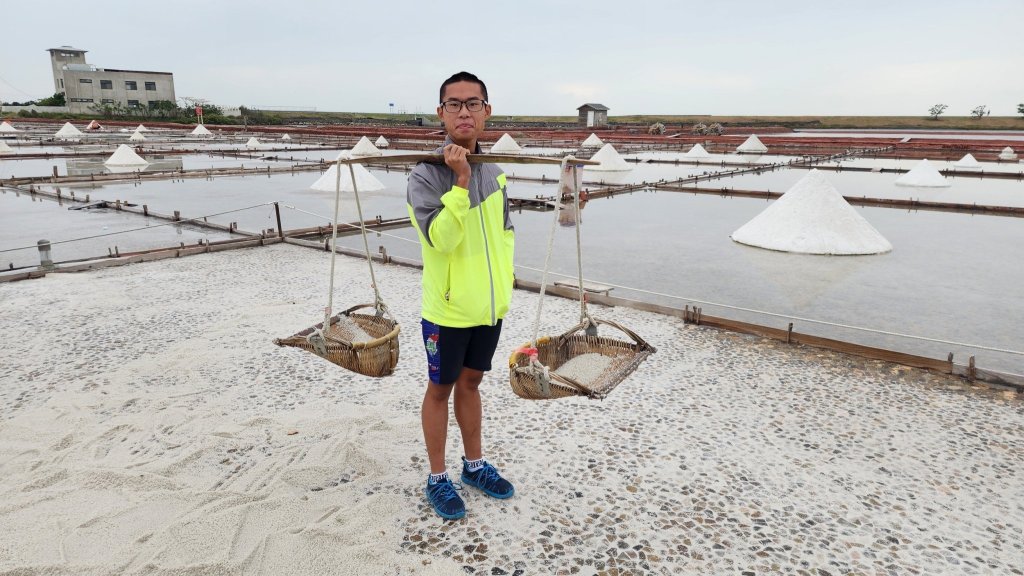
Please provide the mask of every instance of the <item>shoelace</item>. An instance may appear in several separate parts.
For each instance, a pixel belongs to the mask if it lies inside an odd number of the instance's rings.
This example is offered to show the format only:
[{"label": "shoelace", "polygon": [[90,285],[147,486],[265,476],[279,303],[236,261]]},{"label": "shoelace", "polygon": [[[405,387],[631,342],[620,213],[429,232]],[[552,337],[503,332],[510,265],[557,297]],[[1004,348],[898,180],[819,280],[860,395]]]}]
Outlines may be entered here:
[{"label": "shoelace", "polygon": [[480,485],[489,488],[502,479],[496,468],[488,463],[487,462],[481,470],[481,480]]},{"label": "shoelace", "polygon": [[460,483],[449,481],[447,482],[439,482],[432,486],[437,487],[432,491],[438,495],[443,503],[447,503],[459,497],[456,492],[456,491],[464,489]]}]

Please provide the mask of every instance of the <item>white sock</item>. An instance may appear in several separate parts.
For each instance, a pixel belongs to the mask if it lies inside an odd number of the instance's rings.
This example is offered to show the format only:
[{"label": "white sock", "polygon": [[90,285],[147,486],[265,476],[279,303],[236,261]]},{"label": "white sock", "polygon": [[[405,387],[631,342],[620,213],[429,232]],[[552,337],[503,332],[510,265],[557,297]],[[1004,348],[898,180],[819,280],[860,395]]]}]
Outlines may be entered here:
[{"label": "white sock", "polygon": [[441,482],[448,481],[449,477],[447,471],[442,472],[437,474],[431,473],[429,476],[429,483],[435,484]]},{"label": "white sock", "polygon": [[474,460],[465,459],[465,466],[468,472],[473,473],[484,467],[485,463],[486,463],[485,459],[481,457],[480,459]]}]

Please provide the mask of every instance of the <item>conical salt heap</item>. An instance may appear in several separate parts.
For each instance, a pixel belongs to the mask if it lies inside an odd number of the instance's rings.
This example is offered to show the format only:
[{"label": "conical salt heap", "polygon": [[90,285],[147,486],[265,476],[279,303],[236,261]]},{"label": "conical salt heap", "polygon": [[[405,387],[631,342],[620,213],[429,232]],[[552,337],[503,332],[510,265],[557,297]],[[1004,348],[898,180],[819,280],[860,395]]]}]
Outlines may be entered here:
[{"label": "conical salt heap", "polygon": [[351,157],[381,156],[382,152],[377,148],[373,144],[366,136],[363,136],[352,149],[349,153]]},{"label": "conical salt heap", "polygon": [[1001,160],[1014,160],[1018,159],[1018,155],[1015,152],[1012,147],[1006,146],[1000,153],[998,157]]},{"label": "conical salt heap", "polygon": [[924,159],[908,172],[900,177],[895,182],[896,185],[905,186],[928,187],[947,187],[951,185],[942,174],[929,163],[927,159]]},{"label": "conical salt heap", "polygon": [[708,158],[711,156],[702,145],[698,143],[693,146],[688,152],[684,154],[684,157],[691,158]]},{"label": "conical salt heap", "polygon": [[129,141],[137,142],[140,141],[144,141],[145,139],[144,135],[140,132],[138,131],[134,131],[129,138]]},{"label": "conical salt heap", "polygon": [[850,255],[876,254],[892,251],[892,245],[853,208],[817,169],[810,172],[767,208],[733,233],[731,237],[736,242],[772,250],[811,254]]},{"label": "conical salt heap", "polygon": [[147,165],[150,163],[138,155],[132,148],[124,144],[120,144],[116,150],[104,163],[106,166],[142,166]]},{"label": "conical salt heap", "polygon": [[757,136],[752,134],[747,140],[737,147],[736,151],[740,153],[755,153],[762,154],[768,151],[767,147],[763,144]]},{"label": "conical salt heap", "polygon": [[632,166],[622,158],[622,157],[611,144],[605,144],[601,149],[590,158],[590,160],[601,162],[599,165],[585,165],[584,170],[603,171],[628,171],[632,169]]},{"label": "conical salt heap", "polygon": [[199,136],[209,136],[213,133],[207,129],[204,125],[200,124],[189,134]]},{"label": "conical salt heap", "polygon": [[0,133],[14,133],[20,131],[15,128],[9,122],[5,121],[0,124]]},{"label": "conical salt heap", "polygon": [[584,148],[599,148],[603,146],[604,142],[594,133],[593,133],[583,141],[581,145]]},{"label": "conical salt heap", "polygon": [[4,154],[13,153],[14,149],[9,146],[6,142],[0,141],[0,154]]},{"label": "conical salt heap", "polygon": [[[354,171],[359,192],[366,192],[382,190],[386,187],[361,164],[353,164]],[[332,164],[317,181],[312,184],[310,188],[316,190],[332,192],[336,190],[338,164]],[[353,187],[351,174],[347,165],[342,165],[341,180],[341,192],[353,192]],[[337,159],[349,159],[349,153],[343,151]]]},{"label": "conical salt heap", "polygon": [[292,139],[289,134],[285,133],[281,138],[281,140],[290,140]]},{"label": "conical salt heap", "polygon": [[147,128],[142,124],[141,124],[135,129],[136,132],[140,132],[151,131]]},{"label": "conical salt heap", "polygon": [[79,130],[69,122],[66,122],[54,135],[55,137],[60,138],[70,138],[83,135],[81,134],[83,133]]},{"label": "conical salt heap", "polygon": [[262,146],[258,139],[254,137],[250,137],[245,145],[248,148],[258,148]]},{"label": "conical salt heap", "polygon": [[490,149],[490,153],[517,153],[522,151],[522,147],[507,133],[504,133]]},{"label": "conical salt heap", "polygon": [[953,164],[955,168],[963,170],[978,170],[982,168],[982,166],[975,158],[972,154],[968,153],[962,158]]},{"label": "conical salt heap", "polygon": [[379,148],[385,148],[389,146],[389,141],[382,135],[378,137],[379,138],[375,141],[375,145]]}]

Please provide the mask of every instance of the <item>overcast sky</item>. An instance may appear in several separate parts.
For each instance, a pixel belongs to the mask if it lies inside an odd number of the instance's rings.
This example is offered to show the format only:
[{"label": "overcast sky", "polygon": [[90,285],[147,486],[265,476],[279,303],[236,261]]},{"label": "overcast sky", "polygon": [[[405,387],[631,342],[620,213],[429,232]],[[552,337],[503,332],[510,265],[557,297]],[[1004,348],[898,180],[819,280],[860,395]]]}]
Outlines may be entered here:
[{"label": "overcast sky", "polygon": [[923,115],[933,103],[949,104],[948,115],[967,115],[974,106],[988,105],[993,115],[1014,115],[1024,96],[1024,0],[929,1],[867,0],[841,2],[633,0],[575,2],[522,0],[345,1],[177,0],[170,2],[52,0],[3,2],[0,56],[0,99],[7,101],[44,97],[54,92],[47,48],[68,45],[88,51],[87,62],[103,67],[174,72],[177,96],[201,97],[225,106],[283,107],[338,111],[385,111],[434,112],[440,81],[463,68],[487,82],[495,114],[572,115],[584,101],[609,105],[612,114]]}]

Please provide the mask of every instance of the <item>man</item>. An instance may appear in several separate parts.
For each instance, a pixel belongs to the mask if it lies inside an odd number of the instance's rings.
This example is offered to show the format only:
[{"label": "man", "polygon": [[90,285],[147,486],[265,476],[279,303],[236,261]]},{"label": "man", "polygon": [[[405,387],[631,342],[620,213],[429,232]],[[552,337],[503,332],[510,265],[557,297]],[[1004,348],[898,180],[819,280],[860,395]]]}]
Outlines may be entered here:
[{"label": "man", "polygon": [[485,84],[473,74],[461,71],[443,82],[437,112],[448,134],[443,146],[435,151],[444,155],[444,165],[421,163],[410,174],[407,193],[409,214],[418,229],[424,264],[422,282],[422,328],[429,375],[421,411],[422,426],[430,467],[425,494],[438,515],[448,520],[465,516],[465,505],[447,473],[445,454],[448,424],[448,402],[454,389],[454,411],[464,444],[461,481],[497,499],[511,498],[515,490],[483,456],[481,442],[482,406],[479,388],[484,372],[488,371],[500,334],[502,319],[508,310],[512,292],[514,235],[509,216],[505,174],[494,164],[469,164],[467,154],[481,152],[477,142],[491,113]]}]

